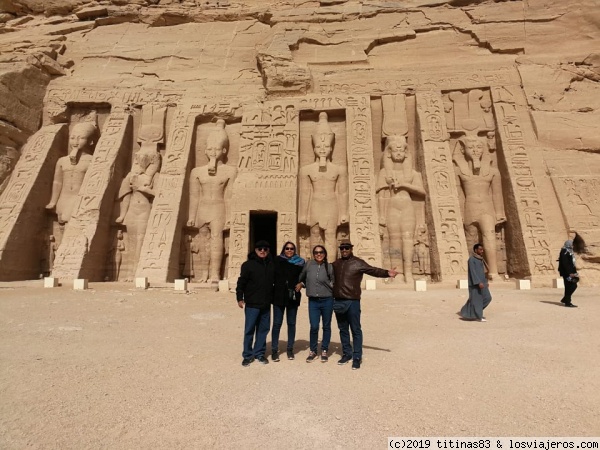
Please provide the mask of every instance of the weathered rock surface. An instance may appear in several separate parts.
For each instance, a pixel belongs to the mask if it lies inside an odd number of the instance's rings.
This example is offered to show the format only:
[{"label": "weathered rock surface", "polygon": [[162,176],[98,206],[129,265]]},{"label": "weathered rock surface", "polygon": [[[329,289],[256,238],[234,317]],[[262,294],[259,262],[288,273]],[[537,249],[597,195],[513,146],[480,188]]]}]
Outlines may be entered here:
[{"label": "weathered rock surface", "polygon": [[[520,247],[530,240],[553,254],[571,230],[588,230],[590,245],[600,245],[600,236],[593,231],[600,225],[600,209],[594,201],[598,186],[588,177],[600,171],[600,52],[600,11],[595,0],[568,2],[556,0],[503,1],[316,1],[310,2],[126,0],[0,0],[0,155],[14,163],[26,141],[44,125],[68,122],[91,108],[102,127],[115,113],[132,114],[136,130],[142,119],[136,115],[144,107],[168,108],[159,150],[168,153],[173,140],[196,146],[186,114],[193,115],[194,107],[203,108],[199,122],[225,117],[237,131],[254,110],[290,107],[300,115],[299,136],[290,132],[296,118],[287,117],[285,133],[296,138],[302,166],[311,160],[309,125],[311,111],[326,110],[341,115],[334,120],[348,120],[356,98],[368,98],[370,113],[365,136],[374,152],[369,171],[379,172],[381,130],[384,117],[381,96],[406,95],[408,107],[416,111],[419,93],[434,91],[447,98],[454,97],[462,109],[459,91],[474,98],[482,90],[489,93],[489,108],[482,98],[481,109],[493,109],[492,121],[478,128],[480,136],[493,130],[507,159],[510,145],[526,147],[531,175],[543,212],[526,212],[523,199],[504,200],[511,215],[506,236],[522,236]],[[253,127],[252,132],[236,131],[230,155],[235,166],[242,150],[256,145],[264,131]],[[471,132],[450,121],[453,112],[443,111],[452,152],[461,133]],[[410,151],[419,149],[420,130],[415,112],[407,118]],[[521,169],[507,167],[502,184],[518,189]],[[171,258],[177,258],[181,229],[169,240]],[[165,164],[161,170],[188,171],[195,157],[180,166]],[[359,228],[368,248],[378,230]],[[181,188],[173,201],[178,211],[187,208]],[[585,151],[585,169],[569,163]],[[136,136],[123,144],[130,152],[140,144]],[[279,123],[273,114],[265,122],[274,131]],[[544,223],[539,234],[532,224],[533,216]],[[569,213],[574,194],[580,209]],[[332,154],[347,164],[343,149]],[[115,169],[118,177],[129,171],[128,166]],[[353,134],[342,127],[336,133],[342,137]],[[468,116],[474,102],[460,113]],[[170,274],[178,262],[169,260]],[[205,150],[193,150],[200,160]],[[6,189],[8,175],[0,182]],[[519,133],[511,128],[519,123]]]}]

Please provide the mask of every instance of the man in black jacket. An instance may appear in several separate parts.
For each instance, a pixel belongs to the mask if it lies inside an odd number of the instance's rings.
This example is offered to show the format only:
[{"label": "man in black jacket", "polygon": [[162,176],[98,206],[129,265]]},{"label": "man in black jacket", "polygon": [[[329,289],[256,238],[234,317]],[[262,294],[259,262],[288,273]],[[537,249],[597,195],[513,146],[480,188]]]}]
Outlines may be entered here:
[{"label": "man in black jacket", "polygon": [[[334,299],[334,308],[339,329],[343,352],[342,358],[338,362],[339,366],[345,364],[352,360],[352,370],[360,369],[362,358],[362,348],[363,338],[360,319],[361,315],[360,299],[361,293],[361,283],[364,273],[379,278],[394,278],[398,273],[395,269],[387,270],[370,266],[367,262],[353,255],[351,242],[347,240],[341,242],[339,248],[342,257],[333,263],[335,282],[333,289]],[[350,343],[349,327],[351,329],[353,338],[353,348]]]},{"label": "man in black jacket", "polygon": [[267,364],[269,360],[265,359],[266,340],[270,327],[270,308],[273,298],[274,272],[274,265],[270,250],[270,246],[267,241],[261,240],[255,244],[255,250],[248,255],[248,260],[242,264],[236,290],[236,297],[239,307],[245,310],[245,319],[242,366],[247,367],[256,359],[262,364]]}]

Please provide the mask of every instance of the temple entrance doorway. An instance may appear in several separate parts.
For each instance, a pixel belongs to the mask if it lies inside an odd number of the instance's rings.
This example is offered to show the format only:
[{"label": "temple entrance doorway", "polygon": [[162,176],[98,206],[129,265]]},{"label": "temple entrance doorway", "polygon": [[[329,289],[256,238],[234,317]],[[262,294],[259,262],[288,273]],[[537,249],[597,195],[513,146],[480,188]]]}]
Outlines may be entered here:
[{"label": "temple entrance doorway", "polygon": [[256,242],[260,240],[265,240],[269,242],[271,246],[271,254],[275,255],[278,254],[277,231],[277,212],[269,211],[250,211],[250,222],[249,251],[252,251]]}]

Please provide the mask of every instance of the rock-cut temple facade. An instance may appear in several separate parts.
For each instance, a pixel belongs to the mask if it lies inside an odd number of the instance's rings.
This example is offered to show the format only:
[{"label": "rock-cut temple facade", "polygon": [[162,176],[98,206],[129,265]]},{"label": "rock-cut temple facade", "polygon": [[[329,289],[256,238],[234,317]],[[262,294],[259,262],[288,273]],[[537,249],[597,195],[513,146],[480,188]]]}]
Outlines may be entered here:
[{"label": "rock-cut temple facade", "polygon": [[356,254],[375,266],[396,267],[402,274],[396,282],[415,280],[452,281],[464,277],[472,244],[482,242],[491,279],[530,278],[542,286],[558,276],[556,257],[565,240],[577,233],[586,243],[578,261],[583,279],[598,279],[600,239],[600,12],[593,0],[466,1],[324,1],[304,2],[139,0],[135,2],[72,0],[0,0],[0,280],[27,280],[51,275],[62,280],[121,281],[142,277],[158,283],[183,278],[199,283],[234,280],[254,243],[265,238],[277,254],[285,241],[295,241],[302,257],[310,257],[313,245],[325,245],[332,261],[341,239],[351,239]]}]

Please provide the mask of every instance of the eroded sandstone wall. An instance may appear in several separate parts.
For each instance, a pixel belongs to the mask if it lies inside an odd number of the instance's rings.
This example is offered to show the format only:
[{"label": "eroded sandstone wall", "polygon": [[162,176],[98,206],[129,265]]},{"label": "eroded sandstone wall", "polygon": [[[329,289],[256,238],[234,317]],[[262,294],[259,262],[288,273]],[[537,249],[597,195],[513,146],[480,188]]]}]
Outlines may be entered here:
[{"label": "eroded sandstone wall", "polygon": [[[315,161],[313,137],[319,112],[326,112],[335,138],[329,161],[348,171],[349,217],[336,223],[335,238],[352,237],[360,254],[376,264],[399,262],[418,276],[449,280],[462,275],[469,245],[477,238],[486,240],[495,255],[495,271],[508,276],[537,276],[546,280],[556,274],[555,255],[570,232],[577,231],[587,241],[589,253],[581,262],[588,277],[596,278],[596,254],[600,252],[599,157],[600,12],[595,1],[360,1],[280,2],[248,1],[76,1],[0,0],[0,144],[2,199],[0,222],[0,278],[27,278],[52,271],[64,277],[84,276],[93,279],[128,279],[137,274],[163,281],[184,275],[196,279],[211,263],[203,254],[223,255],[218,277],[234,277],[257,231],[252,228],[277,211],[275,240],[295,240],[305,256],[315,241],[326,239],[327,227],[298,224],[298,209],[302,203],[302,169]],[[50,186],[56,183],[56,145],[65,156],[70,148],[64,131],[54,137],[43,162],[24,159],[27,139],[55,124],[69,124],[69,133],[81,121],[95,123],[100,139],[87,144],[93,156],[80,174],[71,220],[62,221],[50,204]],[[214,194],[227,205],[224,225],[189,223],[191,169],[207,166],[211,124],[223,119],[229,142],[215,173],[237,170]],[[24,246],[22,262],[9,244],[26,231],[25,221],[41,231]],[[386,147],[393,135],[404,136],[409,164],[392,157]],[[118,222],[120,208],[132,201],[144,225]],[[402,206],[402,184],[422,183],[408,193],[413,206]],[[483,147],[482,168],[473,170],[471,150]],[[473,217],[473,188],[483,200]],[[18,179],[34,173],[36,181],[25,185]],[[210,247],[210,239],[223,240],[220,250]],[[38,195],[36,207],[22,204]],[[500,182],[500,196],[491,191]],[[500,197],[501,207],[489,208]]]}]

